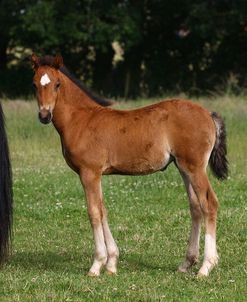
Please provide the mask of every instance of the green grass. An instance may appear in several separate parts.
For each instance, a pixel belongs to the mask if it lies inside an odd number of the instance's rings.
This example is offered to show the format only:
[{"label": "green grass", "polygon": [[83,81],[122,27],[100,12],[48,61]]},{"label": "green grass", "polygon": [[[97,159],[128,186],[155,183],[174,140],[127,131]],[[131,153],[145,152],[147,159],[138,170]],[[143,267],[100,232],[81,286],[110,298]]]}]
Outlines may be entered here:
[{"label": "green grass", "polygon": [[[98,279],[85,276],[93,259],[93,246],[92,235],[86,209],[84,196],[78,177],[66,165],[62,157],[59,138],[53,127],[41,125],[37,118],[37,109],[35,103],[15,102],[4,102],[4,106],[14,175],[14,199],[15,205],[13,251],[11,259],[0,271],[0,302],[57,301],[234,301],[246,301],[247,293],[247,268],[246,264],[247,238],[246,222],[247,218],[247,136],[247,99],[222,97],[210,101],[198,100],[210,109],[219,112],[225,117],[228,131],[229,158],[231,171],[229,179],[221,183],[209,175],[220,202],[218,222],[218,250],[220,257],[219,265],[207,279],[198,280],[195,275],[199,267],[195,267],[189,274],[181,274],[175,271],[184,257],[190,226],[190,219],[186,194],[181,180],[175,168],[170,166],[166,172],[139,177],[108,176],[103,178],[103,187],[111,228],[120,250],[120,255],[118,275],[111,277],[103,273]],[[203,254],[203,240],[201,240],[201,254]],[[137,104],[148,104],[147,100]],[[125,103],[116,106],[126,107]]]}]

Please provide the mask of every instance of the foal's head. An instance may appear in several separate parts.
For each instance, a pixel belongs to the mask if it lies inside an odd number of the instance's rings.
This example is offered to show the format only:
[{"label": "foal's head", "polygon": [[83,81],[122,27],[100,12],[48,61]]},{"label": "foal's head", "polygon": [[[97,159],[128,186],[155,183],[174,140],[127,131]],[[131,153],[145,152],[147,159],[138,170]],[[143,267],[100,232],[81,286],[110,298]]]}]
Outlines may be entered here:
[{"label": "foal's head", "polygon": [[32,63],[35,73],[33,80],[33,84],[35,88],[38,102],[39,110],[39,118],[42,123],[46,124],[51,122],[52,118],[52,113],[56,103],[59,91],[60,85],[59,73],[58,69],[63,65],[63,58],[59,55],[52,57],[48,56],[40,58],[34,54],[33,54],[31,58]]}]

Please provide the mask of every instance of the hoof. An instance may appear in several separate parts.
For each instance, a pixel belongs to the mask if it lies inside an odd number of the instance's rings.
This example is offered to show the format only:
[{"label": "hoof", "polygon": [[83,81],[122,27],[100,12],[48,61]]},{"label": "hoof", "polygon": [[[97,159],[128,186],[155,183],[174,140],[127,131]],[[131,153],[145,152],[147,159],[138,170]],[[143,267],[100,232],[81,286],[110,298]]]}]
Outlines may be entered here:
[{"label": "hoof", "polygon": [[209,260],[204,261],[202,266],[199,271],[197,275],[198,278],[202,278],[207,277],[212,270],[218,263],[218,257],[214,258],[213,258]]},{"label": "hoof", "polygon": [[117,274],[117,272],[116,271],[106,270],[106,274],[110,276],[118,275]]},{"label": "hoof", "polygon": [[208,277],[208,274],[205,274],[201,272],[198,272],[196,276],[197,279],[202,279]]},{"label": "hoof", "polygon": [[87,276],[92,277],[99,277],[100,273],[94,272],[89,271],[87,275]]},{"label": "hoof", "polygon": [[178,267],[177,272],[182,273],[187,273],[188,272],[187,268],[182,267]]}]

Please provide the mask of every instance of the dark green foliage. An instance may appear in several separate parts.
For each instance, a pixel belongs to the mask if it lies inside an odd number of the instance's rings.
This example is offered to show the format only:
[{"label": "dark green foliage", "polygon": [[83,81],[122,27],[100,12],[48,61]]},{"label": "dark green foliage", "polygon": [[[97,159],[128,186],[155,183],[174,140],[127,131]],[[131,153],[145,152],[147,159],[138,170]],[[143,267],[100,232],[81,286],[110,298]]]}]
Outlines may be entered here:
[{"label": "dark green foliage", "polygon": [[[247,28],[246,15],[247,7],[243,0],[213,0],[207,1],[199,0],[195,1],[189,0],[136,1],[124,0],[119,1],[73,0],[69,2],[62,0],[53,1],[11,0],[7,1],[1,0],[0,5],[0,69],[1,83],[4,75],[1,71],[12,68],[14,59],[18,67],[30,68],[26,57],[28,52],[16,59],[17,47],[21,47],[23,53],[26,48],[39,54],[54,54],[58,52],[63,55],[67,66],[89,85],[108,96],[135,97],[142,95],[152,96],[162,94],[167,91],[177,92],[182,90],[191,93],[203,93],[216,88],[225,83],[230,76],[234,75],[235,83],[233,88],[234,92],[239,92],[239,87],[246,87],[245,75],[247,70],[246,55],[247,49]],[[114,50],[111,45],[113,41],[118,41],[124,50],[124,60],[113,65]],[[18,84],[14,86],[2,85],[0,94],[8,94],[13,96],[23,89],[22,94],[26,94],[26,90]],[[23,74],[18,72],[16,76],[22,78]],[[22,86],[28,86],[27,81]]]}]

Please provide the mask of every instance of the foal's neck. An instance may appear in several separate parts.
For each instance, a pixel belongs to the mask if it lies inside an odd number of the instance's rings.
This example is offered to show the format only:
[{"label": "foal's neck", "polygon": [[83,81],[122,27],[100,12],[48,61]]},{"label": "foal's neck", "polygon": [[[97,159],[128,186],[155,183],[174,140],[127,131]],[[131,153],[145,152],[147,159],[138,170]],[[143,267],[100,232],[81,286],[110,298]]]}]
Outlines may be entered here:
[{"label": "foal's neck", "polygon": [[62,135],[64,131],[71,121],[75,117],[76,113],[80,113],[82,115],[84,123],[90,117],[92,112],[102,107],[92,100],[87,94],[68,78],[64,74],[60,72],[60,77],[61,85],[60,90],[58,93],[56,104],[53,113],[53,123],[60,135]]}]

